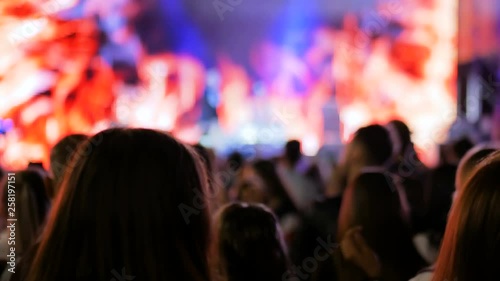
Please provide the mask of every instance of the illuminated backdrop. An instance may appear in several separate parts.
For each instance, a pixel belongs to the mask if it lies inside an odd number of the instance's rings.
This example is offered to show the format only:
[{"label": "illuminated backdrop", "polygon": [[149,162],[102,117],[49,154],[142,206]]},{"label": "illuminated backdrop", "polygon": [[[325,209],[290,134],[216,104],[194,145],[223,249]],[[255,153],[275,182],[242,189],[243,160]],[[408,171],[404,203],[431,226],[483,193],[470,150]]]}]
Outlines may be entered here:
[{"label": "illuminated backdrop", "polygon": [[92,133],[107,127],[120,125],[153,127],[168,131],[188,142],[200,141],[221,151],[246,146],[277,148],[290,138],[302,139],[305,154],[313,155],[323,145],[346,141],[358,127],[374,122],[384,123],[395,118],[405,120],[412,129],[418,148],[428,163],[434,163],[437,144],[445,140],[446,132],[456,116],[457,3],[453,0],[373,1],[263,1],[234,0],[196,1],[163,0],[151,1],[128,1],[66,0],[36,1],[3,0],[0,4],[0,100],[0,117],[7,132],[0,138],[1,163],[9,167],[23,167],[29,161],[47,161],[49,148],[62,136],[72,133]]}]

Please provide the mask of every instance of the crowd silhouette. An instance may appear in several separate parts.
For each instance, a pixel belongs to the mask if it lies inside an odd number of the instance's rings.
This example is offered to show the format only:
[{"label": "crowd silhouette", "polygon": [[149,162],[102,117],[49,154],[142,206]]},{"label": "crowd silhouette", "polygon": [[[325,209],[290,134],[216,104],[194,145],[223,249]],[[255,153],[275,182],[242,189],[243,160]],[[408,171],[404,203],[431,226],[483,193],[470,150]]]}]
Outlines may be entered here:
[{"label": "crowd silhouette", "polygon": [[[91,136],[71,135],[62,139],[52,148],[49,170],[33,165],[22,171],[0,171],[3,189],[2,196],[0,244],[2,280],[42,281],[139,280],[245,281],[258,280],[364,281],[369,280],[400,281],[449,281],[498,280],[500,273],[500,155],[495,144],[475,144],[464,138],[443,147],[439,165],[431,168],[423,165],[412,142],[410,129],[403,122],[396,120],[384,125],[376,124],[360,128],[330,167],[316,158],[302,156],[300,142],[291,140],[284,147],[282,156],[269,159],[247,159],[236,151],[224,159],[202,145],[188,145],[163,132],[147,129],[119,128],[108,129]],[[15,264],[9,264],[9,212],[11,193],[15,193]]]}]

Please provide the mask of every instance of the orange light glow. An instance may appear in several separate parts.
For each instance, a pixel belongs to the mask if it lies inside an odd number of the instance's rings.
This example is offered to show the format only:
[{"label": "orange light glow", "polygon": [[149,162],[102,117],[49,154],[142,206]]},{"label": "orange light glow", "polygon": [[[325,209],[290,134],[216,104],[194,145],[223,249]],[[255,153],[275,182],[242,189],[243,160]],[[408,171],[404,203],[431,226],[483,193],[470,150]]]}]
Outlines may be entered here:
[{"label": "orange light glow", "polygon": [[[336,103],[334,107],[339,108],[341,139],[346,142],[358,128],[375,122],[384,123],[394,119],[404,120],[413,132],[418,151],[423,151],[422,159],[428,164],[433,164],[436,157],[436,145],[444,140],[446,131],[455,119],[455,67],[457,63],[457,0],[432,0],[428,1],[405,1],[387,2],[378,8],[379,22],[398,22],[405,28],[396,38],[390,38],[388,34],[376,37],[369,33],[379,28],[373,25],[368,29],[358,26],[360,21],[353,15],[346,15],[343,28],[321,27],[316,30],[309,48],[302,57],[289,48],[268,42],[256,42],[250,57],[252,72],[228,58],[219,56],[217,68],[221,77],[218,89],[220,101],[216,108],[218,119],[214,143],[220,143],[238,136],[245,143],[281,142],[292,138],[302,140],[305,154],[314,155],[325,141],[324,128],[331,120],[323,120],[323,108],[329,103]],[[151,55],[139,53],[137,69],[140,82],[135,86],[126,85],[103,59],[98,56],[99,32],[97,24],[92,19],[62,20],[55,15],[78,4],[78,0],[23,1],[15,0],[0,0],[0,47],[0,118],[11,118],[17,126],[0,139],[0,165],[17,169],[25,167],[29,161],[42,161],[48,166],[48,151],[57,140],[70,133],[92,133],[115,124],[154,128],[168,131],[185,141],[192,143],[199,141],[203,133],[197,122],[201,114],[199,103],[205,89],[206,70],[198,59],[185,55],[166,53]],[[113,12],[112,4],[99,6],[102,1],[90,1],[85,11]],[[124,41],[129,32],[122,30],[112,36],[114,41]]]}]

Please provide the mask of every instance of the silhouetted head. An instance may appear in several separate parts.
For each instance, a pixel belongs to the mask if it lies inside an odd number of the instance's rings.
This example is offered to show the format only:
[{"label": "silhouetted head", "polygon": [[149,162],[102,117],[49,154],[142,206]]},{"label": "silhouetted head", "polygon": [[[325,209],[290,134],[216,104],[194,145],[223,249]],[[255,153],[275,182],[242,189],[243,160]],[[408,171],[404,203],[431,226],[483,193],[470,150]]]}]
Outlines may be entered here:
[{"label": "silhouetted head", "polygon": [[50,206],[48,198],[46,194],[44,179],[38,172],[27,170],[26,171],[15,172],[15,176],[10,175],[4,180],[2,199],[2,213],[4,218],[17,218],[15,231],[16,235],[15,245],[17,254],[20,255],[36,241],[43,225]]},{"label": "silhouetted head", "polygon": [[238,152],[232,152],[228,157],[227,161],[231,170],[236,171],[242,168],[245,162],[245,160],[242,154]]},{"label": "silhouetted head", "polygon": [[350,171],[353,170],[358,170],[361,168],[369,166],[383,166],[388,165],[393,153],[393,145],[388,130],[382,126],[378,125],[371,125],[369,126],[360,128],[354,135],[352,140],[347,146],[340,162],[345,165],[348,173],[349,181],[357,174],[357,171]]},{"label": "silhouetted head", "polygon": [[277,219],[269,209],[263,205],[257,205],[241,203],[232,203],[222,208],[217,214],[215,224],[215,239],[214,248],[216,264],[214,266],[216,280],[232,281],[277,280],[281,280],[283,274],[287,271],[288,265],[287,257],[282,235]]},{"label": "silhouetted head", "polygon": [[351,228],[358,226],[362,226],[362,233],[367,242],[378,255],[383,265],[398,273],[400,280],[409,280],[423,265],[423,261],[418,255],[413,245],[409,228],[408,211],[402,189],[395,183],[390,175],[379,169],[363,171],[346,190],[342,202],[339,217],[338,240],[341,241],[346,232]]},{"label": "silhouetted head", "polygon": [[301,144],[299,141],[295,140],[291,140],[286,143],[285,148],[285,155],[284,153],[285,158],[288,162],[290,165],[295,166],[300,160],[302,156],[301,149]]},{"label": "silhouetted head", "polygon": [[[385,237],[397,234],[404,230],[408,227],[408,214],[401,201],[401,194],[402,190],[396,186],[391,176],[380,169],[375,171],[363,171],[346,190],[343,198],[339,222],[339,238],[341,238],[348,229],[358,225],[363,226],[363,232],[368,235],[367,240],[378,237],[374,241],[385,241]],[[378,245],[376,248],[382,249],[385,245]]]},{"label": "silhouetted head", "polygon": [[206,256],[209,244],[210,221],[206,198],[208,184],[204,167],[193,150],[167,134],[147,129],[116,129],[104,130],[80,145],[72,164],[72,173],[66,173],[33,262],[28,270],[28,280],[109,280],[113,278],[112,270],[135,277],[139,280],[210,280]]},{"label": "silhouetted head", "polygon": [[398,140],[400,143],[399,151],[396,152],[399,154],[404,154],[408,146],[412,144],[411,139],[411,134],[410,130],[406,124],[402,121],[398,120],[393,120],[388,123],[389,124],[387,125],[391,127],[397,135]]},{"label": "silhouetted head", "polygon": [[500,275],[500,227],[500,152],[495,152],[481,162],[459,194],[450,214],[439,256],[436,265],[433,281],[452,280],[464,281],[473,280],[479,280],[490,281],[497,280]]},{"label": "silhouetted head", "polygon": [[81,134],[73,134],[65,137],[60,140],[52,149],[50,153],[50,172],[52,176],[53,182],[53,186],[49,193],[49,197],[54,198],[58,191],[61,181],[66,170],[72,170],[69,166],[72,157],[77,150],[78,146],[88,139],[88,136]]}]

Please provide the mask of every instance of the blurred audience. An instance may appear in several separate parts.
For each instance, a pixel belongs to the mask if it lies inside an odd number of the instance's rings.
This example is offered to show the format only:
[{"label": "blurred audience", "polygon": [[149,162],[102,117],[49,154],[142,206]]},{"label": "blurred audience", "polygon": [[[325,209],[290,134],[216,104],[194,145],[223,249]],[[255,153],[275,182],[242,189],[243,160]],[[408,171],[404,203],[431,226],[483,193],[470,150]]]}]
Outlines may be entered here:
[{"label": "blurred audience", "polygon": [[389,169],[390,172],[398,177],[402,186],[405,190],[410,209],[410,215],[412,231],[416,233],[425,229],[425,216],[426,212],[425,197],[425,180],[428,175],[428,170],[420,159],[411,139],[411,133],[407,125],[403,122],[399,120],[393,120],[385,127],[390,131],[393,138],[394,150],[394,160]]},{"label": "blurred audience", "polygon": [[359,129],[354,135],[352,140],[346,146],[339,162],[333,169],[330,182],[326,187],[324,194],[321,199],[314,202],[310,212],[303,214],[303,220],[294,240],[290,248],[291,257],[293,262],[297,263],[313,254],[317,244],[316,238],[320,237],[325,240],[332,234],[337,233],[338,223],[338,218],[344,190],[348,183],[352,182],[353,178],[359,174],[363,168],[370,166],[387,167],[391,161],[391,157],[393,153],[393,144],[388,130],[379,125],[371,125]]},{"label": "blurred audience", "polygon": [[452,203],[452,199],[456,184],[455,182],[458,166],[460,161],[471,147],[471,142],[466,138],[461,138],[454,142],[441,146],[441,152],[440,164],[436,167],[430,170],[425,185],[425,196],[424,198],[426,210],[424,217],[416,231],[415,241],[419,250],[429,263],[433,263],[437,256],[437,250],[441,244],[449,213]]},{"label": "blurred audience", "polygon": [[[312,167],[304,162],[300,162],[303,160],[303,156],[301,152],[301,143],[296,140],[291,140],[285,144],[285,152],[277,168],[278,173],[291,199],[296,207],[302,211],[308,211],[312,206],[315,200],[319,199],[321,195],[320,192],[321,187],[318,185],[318,181],[311,177],[311,174],[307,175],[305,174]],[[317,174],[319,178],[319,172]]]},{"label": "blurred audience", "polygon": [[[270,159],[246,159],[236,150],[222,162],[212,150],[201,145],[186,146],[167,134],[147,129],[108,129],[93,136],[71,135],[59,141],[52,149],[50,171],[46,172],[41,165],[33,163],[24,171],[16,172],[16,253],[18,258],[15,275],[8,272],[5,258],[0,264],[3,274],[0,281],[91,280],[109,280],[119,275],[126,280],[218,280],[222,281],[267,280],[362,281],[368,280],[406,281],[413,277],[412,281],[473,280],[496,280],[497,248],[497,222],[495,172],[500,171],[498,146],[482,145],[472,148],[473,143],[465,138],[442,145],[439,165],[428,169],[421,161],[413,143],[410,129],[403,121],[393,120],[385,126],[374,124],[359,129],[344,148],[338,161],[335,153],[328,153],[328,161],[302,155],[300,141],[292,140],[287,143],[281,156]],[[0,251],[7,257],[9,229],[2,225],[0,233]],[[8,189],[4,183],[1,216],[8,218]],[[211,224],[211,212],[216,212],[215,223]],[[5,173],[0,168],[0,180]],[[474,260],[468,263],[464,256]]]}]

